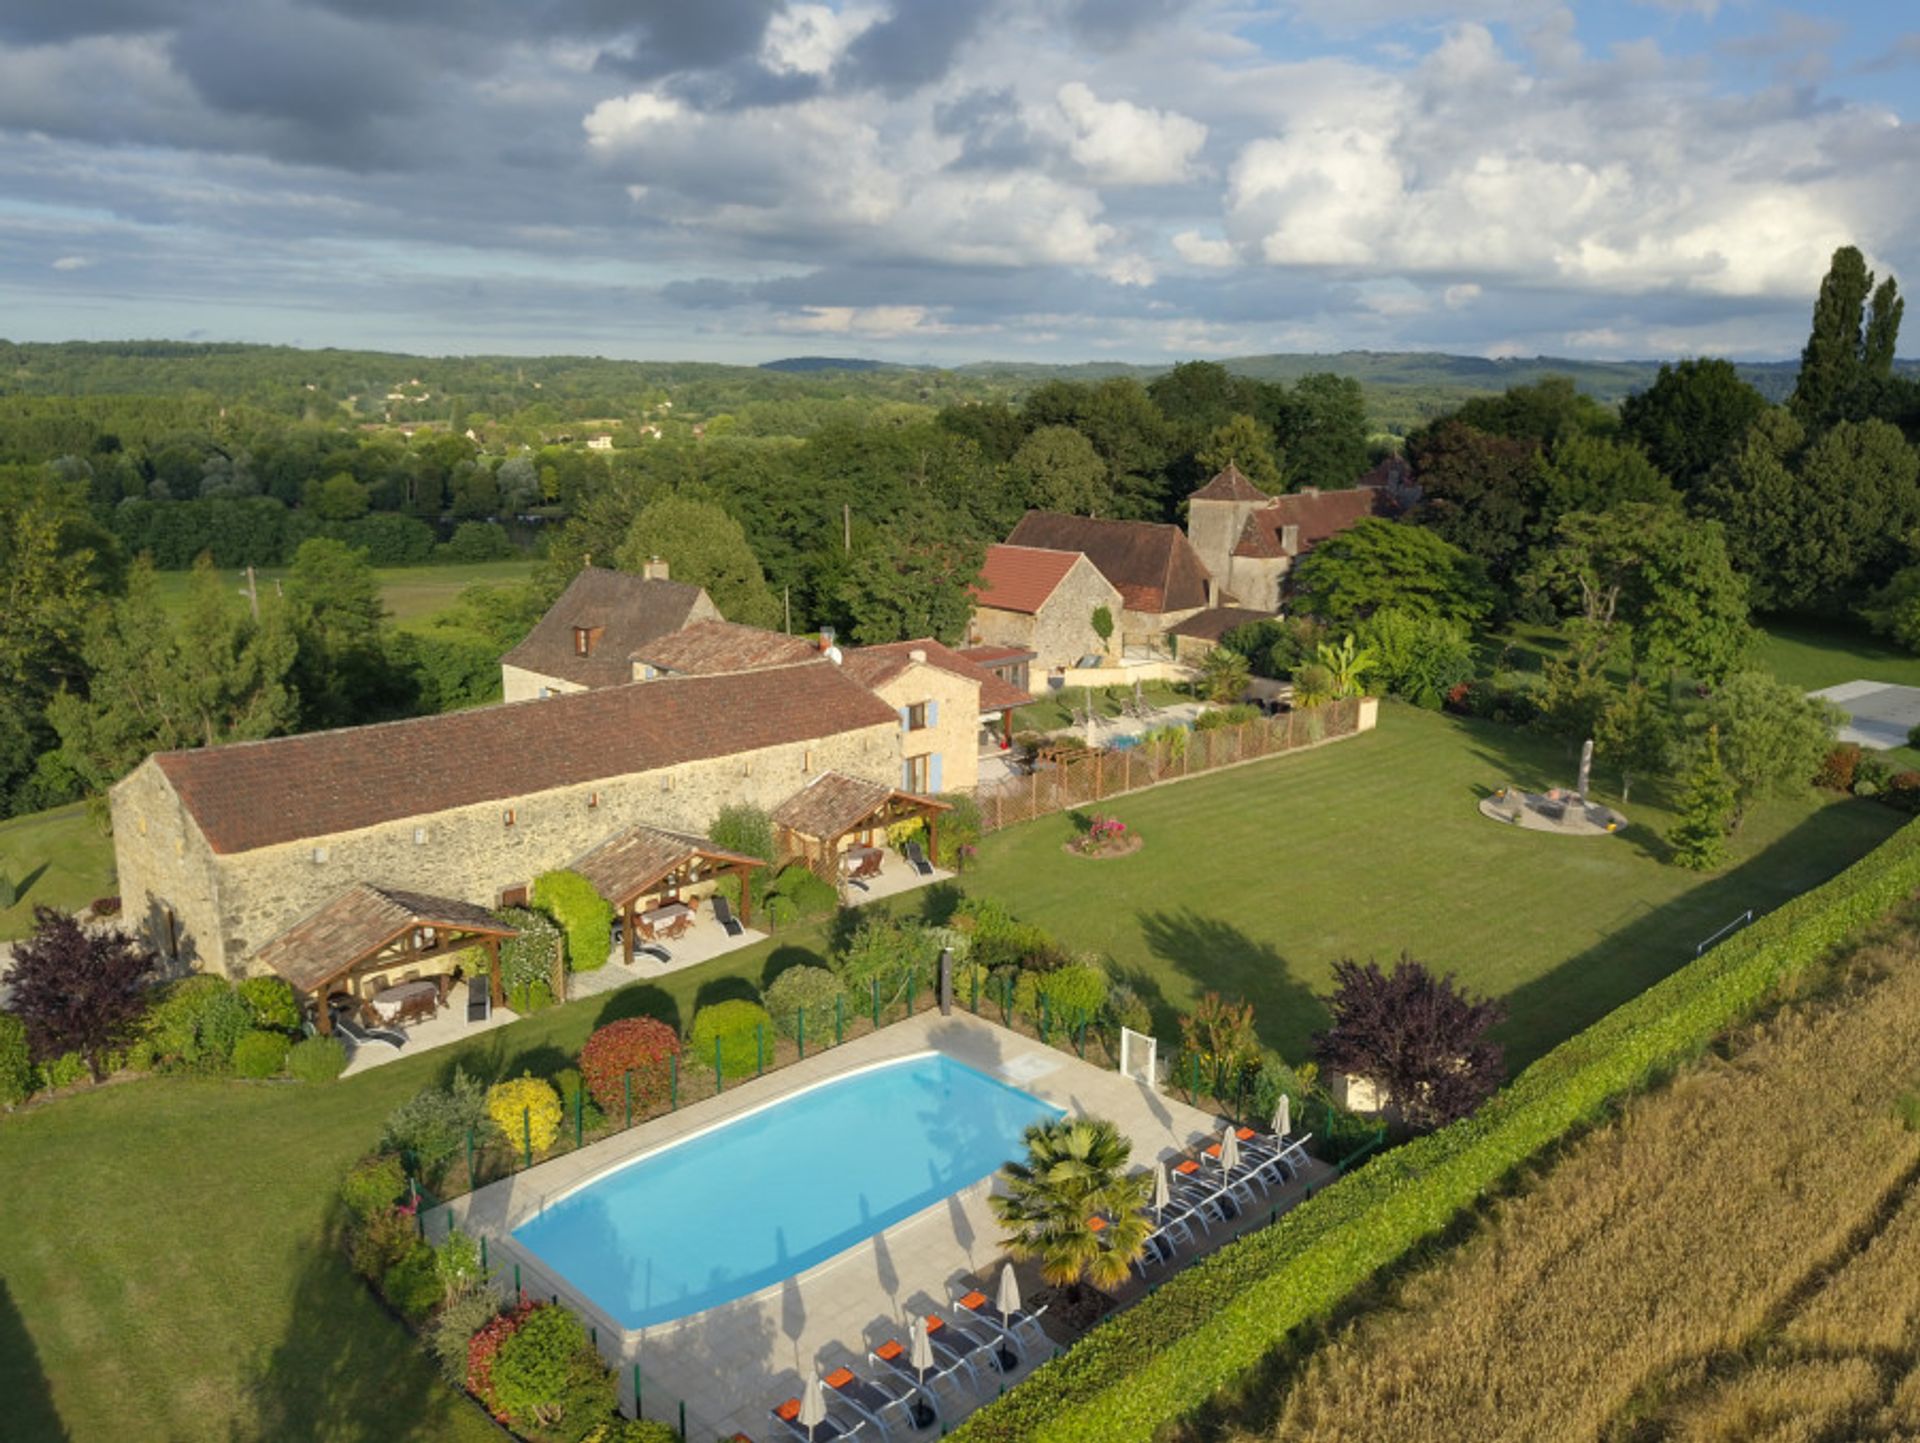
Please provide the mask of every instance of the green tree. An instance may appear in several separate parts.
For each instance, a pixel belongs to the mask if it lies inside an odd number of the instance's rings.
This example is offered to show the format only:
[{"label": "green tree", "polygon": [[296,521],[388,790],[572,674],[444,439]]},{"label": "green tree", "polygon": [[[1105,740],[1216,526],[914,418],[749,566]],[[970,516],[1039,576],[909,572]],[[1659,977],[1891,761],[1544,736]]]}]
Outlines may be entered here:
[{"label": "green tree", "polygon": [[1315,545],[1293,570],[1291,581],[1294,610],[1306,612],[1336,626],[1352,625],[1378,609],[1390,607],[1413,616],[1433,616],[1474,625],[1488,616],[1496,599],[1480,563],[1427,528],[1367,517],[1350,528]]},{"label": "green tree", "polygon": [[865,543],[840,583],[838,596],[851,620],[853,638],[864,645],[931,636],[948,644],[960,641],[972,614],[972,588],[978,581],[985,556],[985,544],[924,512],[918,521],[908,520],[882,531]]},{"label": "green tree", "polygon": [[763,571],[740,523],[716,503],[670,494],[651,502],[635,516],[614,558],[621,569],[638,572],[653,555],[667,559],[674,579],[702,586],[728,620],[748,625],[775,626],[781,619],[781,607],[767,585]]},{"label": "green tree", "polygon": [[1092,629],[1102,644],[1103,653],[1107,648],[1115,628],[1114,618],[1110,609],[1103,604],[1094,608],[1091,614],[1090,623]]},{"label": "green tree", "polygon": [[195,568],[183,617],[172,624],[161,606],[152,567],[143,559],[130,570],[127,596],[93,617],[82,651],[92,677],[86,694],[66,689],[49,704],[48,716],[59,736],[62,760],[96,797],[153,751],[263,738],[291,729],[298,706],[289,682],[297,644],[282,606],[266,607],[259,625],[229,596],[219,575],[204,556]]},{"label": "green tree", "polygon": [[1653,386],[1628,397],[1621,405],[1622,432],[1642,448],[1653,465],[1686,494],[1698,487],[1715,465],[1730,455],[1755,421],[1769,409],[1764,396],[1740,378],[1734,365],[1727,360],[1703,358],[1662,365]]},{"label": "green tree", "polygon": [[[1815,301],[1811,330],[1789,406],[1796,418],[1813,430],[1839,419],[1865,378],[1866,332],[1865,310],[1875,281],[1858,248],[1850,245],[1836,249]],[[1890,365],[1900,312],[1890,287],[1884,318],[1876,318],[1875,355],[1883,346]]]},{"label": "green tree", "polygon": [[1633,680],[1607,703],[1594,734],[1597,755],[1619,769],[1621,776],[1621,796],[1623,803],[1629,800],[1634,777],[1657,774],[1665,768],[1673,741],[1673,719],[1656,694],[1640,680]]},{"label": "green tree", "polygon": [[343,472],[332,475],[323,480],[309,481],[304,492],[304,505],[323,521],[351,521],[367,514],[370,504],[368,488],[349,474]]},{"label": "green tree", "polygon": [[1633,502],[1672,506],[1680,499],[1669,481],[1637,446],[1583,433],[1568,436],[1556,444],[1541,471],[1537,498],[1538,526],[1544,535],[1561,516],[1575,511],[1602,512]]},{"label": "green tree", "polygon": [[1086,437],[1070,426],[1050,425],[1037,428],[1021,444],[1010,462],[1010,479],[1024,507],[1091,516],[1106,514],[1104,504],[1109,495],[1107,466]]},{"label": "green tree", "polygon": [[399,680],[385,649],[383,631],[386,614],[376,577],[364,553],[332,539],[313,537],[299,546],[284,587],[288,614],[296,639],[296,659],[292,679],[299,696],[303,723],[309,727],[341,726],[376,719],[398,704]]},{"label": "green tree", "polygon": [[1537,443],[1484,433],[1450,419],[1408,439],[1407,454],[1423,496],[1410,518],[1481,562],[1495,582],[1503,584],[1524,566],[1528,540],[1538,532],[1536,506],[1542,462]]},{"label": "green tree", "polygon": [[1706,702],[1693,719],[1696,728],[1712,738],[1738,798],[1731,825],[1737,829],[1751,803],[1764,796],[1805,791],[1832,746],[1835,731],[1843,717],[1836,707],[1824,699],[1805,696],[1798,689],[1762,672],[1745,672],[1730,677]]},{"label": "green tree", "polygon": [[1218,704],[1233,703],[1245,691],[1250,675],[1250,667],[1246,657],[1228,647],[1217,645],[1204,658],[1201,665],[1202,687],[1207,700]]},{"label": "green tree", "polygon": [[1720,864],[1725,855],[1727,834],[1734,822],[1736,807],[1735,786],[1722,761],[1717,728],[1709,727],[1688,771],[1676,823],[1667,835],[1675,864],[1695,870],[1710,870]]},{"label": "green tree", "polygon": [[1357,639],[1374,659],[1373,671],[1383,690],[1428,710],[1439,710],[1452,687],[1471,680],[1474,673],[1473,645],[1466,625],[1439,617],[1411,615],[1391,607],[1378,610],[1356,626]]},{"label": "green tree", "polygon": [[1150,1199],[1150,1181],[1147,1173],[1128,1170],[1132,1144],[1110,1120],[1076,1116],[1034,1124],[1025,1133],[1027,1159],[1005,1163],[1000,1175],[1005,1189],[989,1199],[995,1216],[1009,1231],[1003,1243],[1016,1258],[1039,1260],[1044,1279],[1076,1296],[1085,1281],[1105,1290],[1124,1282],[1153,1228],[1144,1210]]},{"label": "green tree", "polygon": [[1269,494],[1276,494],[1285,489],[1271,431],[1249,415],[1240,412],[1210,431],[1194,456],[1201,472],[1210,476],[1225,470],[1229,464],[1235,465],[1253,485]]},{"label": "green tree", "polygon": [[1538,382],[1511,387],[1501,395],[1476,397],[1464,403],[1454,414],[1454,421],[1485,434],[1533,444],[1534,449],[1547,449],[1577,435],[1610,435],[1618,424],[1609,408],[1579,391],[1572,377],[1547,376]]},{"label": "green tree", "polygon": [[1285,486],[1290,490],[1310,485],[1328,489],[1346,488],[1366,472],[1370,463],[1366,395],[1355,378],[1314,372],[1300,378],[1287,395],[1278,429],[1278,452]]}]

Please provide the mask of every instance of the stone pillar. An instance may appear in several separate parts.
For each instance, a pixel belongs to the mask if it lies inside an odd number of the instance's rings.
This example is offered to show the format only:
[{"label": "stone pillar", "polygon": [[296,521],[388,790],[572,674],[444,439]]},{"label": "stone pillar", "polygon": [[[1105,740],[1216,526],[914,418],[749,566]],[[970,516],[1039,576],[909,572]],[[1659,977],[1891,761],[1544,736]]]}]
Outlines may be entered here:
[{"label": "stone pillar", "polygon": [[938,958],[939,1007],[942,1017],[951,1017],[953,1008],[953,981],[952,974],[953,956],[951,948],[942,948]]},{"label": "stone pillar", "polygon": [[1583,744],[1576,791],[1583,804],[1586,800],[1590,779],[1591,764],[1593,755],[1593,742],[1590,737]]}]

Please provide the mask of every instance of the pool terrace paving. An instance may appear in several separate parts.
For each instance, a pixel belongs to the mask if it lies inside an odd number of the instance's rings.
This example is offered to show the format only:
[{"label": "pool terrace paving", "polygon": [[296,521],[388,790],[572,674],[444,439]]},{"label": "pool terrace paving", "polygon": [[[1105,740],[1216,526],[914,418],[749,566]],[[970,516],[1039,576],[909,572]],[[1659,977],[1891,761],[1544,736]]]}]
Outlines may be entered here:
[{"label": "pool terrace paving", "polygon": [[[602,1354],[617,1368],[624,1403],[632,1402],[632,1365],[642,1368],[646,1416],[676,1421],[679,1403],[686,1403],[689,1437],[774,1437],[767,1409],[797,1393],[808,1374],[845,1363],[870,1376],[866,1350],[892,1337],[905,1342],[911,1317],[931,1309],[950,1315],[951,1284],[978,1278],[990,1293],[1006,1256],[988,1202],[994,1179],[986,1178],[778,1285],[688,1317],[629,1332],[511,1239],[511,1230],[553,1198],[614,1166],[814,1085],[872,1065],[936,1050],[1072,1113],[1110,1118],[1132,1139],[1134,1159],[1142,1164],[1217,1136],[1221,1121],[1213,1115],[972,1015],[928,1011],[459,1198],[425,1219],[429,1237],[441,1237],[450,1223],[487,1239],[499,1282],[510,1291],[516,1263],[528,1297],[557,1297],[595,1327]],[[1003,1378],[987,1368],[979,1390],[943,1386],[939,1396],[946,1426],[1051,1355],[1051,1347],[1023,1350],[1018,1365]],[[1258,1213],[1202,1239],[1203,1250],[1286,1209],[1331,1177],[1331,1169],[1315,1162]],[[1025,1298],[1042,1286],[1033,1264],[1018,1268]],[[1133,1279],[1117,1293],[1122,1306],[1143,1293],[1144,1285]],[[1049,1326],[1052,1345],[1072,1341],[1065,1332]]]}]

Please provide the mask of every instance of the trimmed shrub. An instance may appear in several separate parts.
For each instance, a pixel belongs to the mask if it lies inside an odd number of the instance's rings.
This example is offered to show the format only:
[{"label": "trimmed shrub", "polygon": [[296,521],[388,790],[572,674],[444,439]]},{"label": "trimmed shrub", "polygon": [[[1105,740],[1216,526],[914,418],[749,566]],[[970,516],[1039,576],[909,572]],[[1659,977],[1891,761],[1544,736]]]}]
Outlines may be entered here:
[{"label": "trimmed shrub", "polygon": [[89,1074],[85,1058],[79,1052],[67,1052],[48,1062],[39,1065],[35,1070],[36,1085],[35,1090],[59,1090],[73,1085]]},{"label": "trimmed shrub", "polygon": [[1815,785],[1840,792],[1851,792],[1862,755],[1862,749],[1854,743],[1843,743],[1836,746],[1828,753],[1814,779]]},{"label": "trimmed shrub", "polygon": [[776,977],[764,993],[766,1007],[781,1035],[791,1039],[797,1035],[800,1010],[805,1009],[809,1034],[817,1040],[833,1023],[837,1006],[846,1007],[847,992],[839,977],[827,968],[802,965],[787,968]]},{"label": "trimmed shrub", "polygon": [[689,1034],[687,1067],[712,1067],[718,1043],[723,1075],[727,1077],[751,1076],[757,1072],[763,1047],[770,1052],[776,1030],[766,1010],[758,1004],[742,999],[733,999],[712,1004],[698,1010]]},{"label": "trimmed shrub", "polygon": [[520,1078],[496,1084],[487,1090],[486,1098],[487,1112],[511,1147],[518,1153],[530,1144],[534,1152],[541,1152],[552,1146],[558,1136],[562,1107],[558,1092],[548,1083],[524,1073]]},{"label": "trimmed shrub", "polygon": [[475,1335],[499,1314],[498,1301],[488,1292],[481,1290],[459,1295],[448,1303],[428,1332],[428,1346],[448,1382],[458,1387],[465,1386],[468,1374],[470,1346]]},{"label": "trimmed shrub", "polygon": [[440,1278],[434,1249],[416,1237],[413,1246],[386,1270],[380,1279],[380,1288],[389,1303],[410,1321],[418,1322],[430,1316],[444,1299],[444,1288]]},{"label": "trimmed shrub", "polygon": [[1278,1220],[1167,1279],[1152,1296],[1115,1317],[965,1422],[955,1436],[978,1443],[1144,1443],[1258,1366],[1290,1331],[1326,1317],[1380,1271],[1441,1231],[1521,1165],[1745,1019],[1842,941],[1920,889],[1920,828],[1910,826],[1840,875],[1785,904],[1648,989],[1538,1060],[1473,1116],[1392,1150],[1310,1197]]},{"label": "trimmed shrub", "polygon": [[1883,801],[1899,810],[1911,813],[1920,812],[1920,771],[1908,770],[1893,775],[1881,795]]},{"label": "trimmed shrub", "polygon": [[382,1282],[388,1273],[417,1248],[425,1246],[419,1238],[417,1220],[413,1212],[394,1207],[385,1207],[369,1216],[353,1240],[353,1266],[362,1276],[377,1283]]},{"label": "trimmed shrub", "polygon": [[512,542],[505,528],[497,524],[479,521],[465,521],[458,525],[449,539],[435,550],[435,559],[455,563],[471,563],[504,559],[513,556]]},{"label": "trimmed shrub", "polygon": [[1886,788],[1893,774],[1893,768],[1878,755],[1864,754],[1856,765],[1852,789],[1855,795],[1866,797],[1876,796]]},{"label": "trimmed shrub", "polygon": [[1055,1023],[1070,1025],[1097,1016],[1107,1000],[1109,984],[1105,972],[1096,966],[1080,963],[1039,974],[1037,981],[1039,995],[1047,1004],[1051,1018]]},{"label": "trimmed shrub", "polygon": [[226,1064],[239,1038],[254,1025],[248,1008],[224,978],[201,974],[166,984],[143,1024],[143,1033],[163,1062],[175,1062],[190,1066],[218,1066]]},{"label": "trimmed shrub", "polygon": [[279,1075],[285,1067],[291,1044],[286,1034],[277,1031],[253,1030],[244,1034],[235,1045],[232,1056],[232,1065],[237,1077],[263,1080]]},{"label": "trimmed shrub", "polygon": [[977,802],[971,793],[942,793],[938,799],[949,804],[950,810],[939,818],[937,853],[933,859],[938,866],[955,871],[962,870],[975,853],[983,835],[983,824]]},{"label": "trimmed shrub", "polygon": [[377,1153],[363,1158],[350,1169],[340,1186],[342,1200],[356,1220],[364,1223],[385,1209],[391,1208],[408,1188],[401,1160],[391,1154]]},{"label": "trimmed shrub", "polygon": [[550,1305],[527,1302],[498,1313],[477,1330],[470,1339],[465,1387],[497,1415],[500,1411],[494,1397],[493,1368],[500,1348],[533,1313]]},{"label": "trimmed shrub", "polygon": [[500,950],[502,987],[509,994],[549,979],[554,945],[564,937],[559,925],[544,912],[528,908],[507,908],[494,913],[498,919],[517,929],[519,935],[503,941]]},{"label": "trimmed shrub", "polygon": [[301,1029],[302,1016],[299,1002],[291,986],[280,977],[261,976],[247,978],[238,984],[237,991],[240,1000],[247,1008],[255,1028],[297,1033]]},{"label": "trimmed shrub", "polygon": [[592,1097],[607,1115],[624,1117],[627,1101],[627,1075],[631,1073],[631,1094],[636,1114],[665,1100],[669,1086],[669,1058],[681,1051],[681,1041],[675,1029],[654,1018],[638,1017],[619,1020],[599,1028],[588,1038],[579,1055],[580,1072]]},{"label": "trimmed shrub", "polygon": [[578,1410],[573,1394],[580,1386],[606,1374],[581,1322],[566,1308],[551,1306],[534,1310],[501,1344],[492,1362],[491,1377],[493,1400],[500,1414],[521,1426],[554,1427]]},{"label": "trimmed shrub", "polygon": [[488,1096],[479,1083],[457,1067],[450,1083],[446,1088],[428,1086],[394,1110],[385,1121],[381,1143],[383,1150],[402,1156],[421,1180],[436,1186],[454,1159],[463,1154],[470,1135],[478,1141],[489,1117]]},{"label": "trimmed shrub", "polygon": [[1115,981],[1109,984],[1105,1013],[1108,1024],[1115,1029],[1125,1028],[1144,1035],[1153,1035],[1153,1018],[1148,1004],[1125,982]]},{"label": "trimmed shrub", "polygon": [[25,1101],[33,1089],[34,1073],[24,1023],[12,1015],[0,1013],[0,1107],[11,1108]]},{"label": "trimmed shrub", "polygon": [[759,807],[745,804],[734,804],[721,808],[706,834],[720,849],[759,858],[770,865],[777,855],[773,826],[768,813]]},{"label": "trimmed shrub", "polygon": [[780,902],[787,902],[791,916],[775,920],[787,921],[830,914],[839,906],[839,898],[836,889],[803,864],[795,863],[784,868],[774,876],[767,889],[770,912]]},{"label": "trimmed shrub", "polygon": [[610,941],[614,911],[582,874],[562,870],[545,873],[534,880],[531,895],[534,904],[552,914],[564,932],[569,966],[575,972],[595,970],[605,965],[610,955]]},{"label": "trimmed shrub", "polygon": [[344,1044],[338,1038],[317,1036],[296,1042],[289,1051],[286,1059],[287,1071],[297,1080],[308,1083],[330,1082],[338,1078],[346,1066],[348,1058]]}]

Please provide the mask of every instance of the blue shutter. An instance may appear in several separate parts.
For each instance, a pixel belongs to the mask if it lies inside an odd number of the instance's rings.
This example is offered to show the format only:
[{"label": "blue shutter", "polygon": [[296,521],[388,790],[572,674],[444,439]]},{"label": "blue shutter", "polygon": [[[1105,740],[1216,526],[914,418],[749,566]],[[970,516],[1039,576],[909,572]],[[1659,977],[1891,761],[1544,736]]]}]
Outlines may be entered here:
[{"label": "blue shutter", "polygon": [[910,728],[910,708],[903,705],[899,709],[901,729],[903,733],[907,732]]},{"label": "blue shutter", "polygon": [[928,714],[928,727],[937,727],[939,723],[939,704],[936,698],[927,702]]},{"label": "blue shutter", "polygon": [[931,756],[929,777],[931,794],[938,795],[942,790],[942,755],[937,753]]}]

